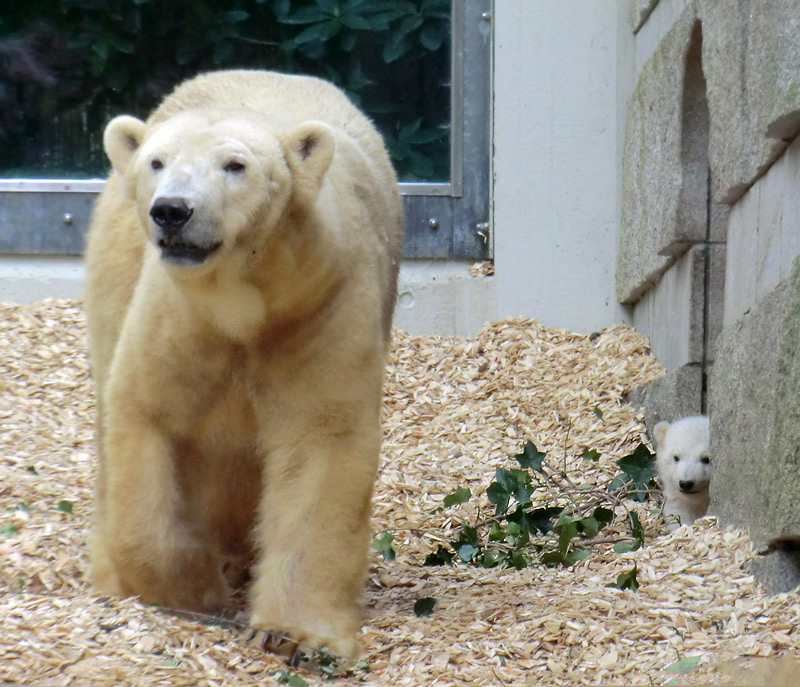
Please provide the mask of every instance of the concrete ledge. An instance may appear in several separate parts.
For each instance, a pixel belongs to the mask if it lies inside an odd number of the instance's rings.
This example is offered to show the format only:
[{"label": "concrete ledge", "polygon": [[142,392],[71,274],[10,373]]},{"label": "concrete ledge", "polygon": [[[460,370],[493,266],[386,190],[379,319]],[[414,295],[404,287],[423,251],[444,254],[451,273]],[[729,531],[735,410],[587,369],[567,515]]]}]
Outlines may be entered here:
[{"label": "concrete ledge", "polygon": [[23,256],[0,255],[0,301],[24,304],[51,298],[79,298],[83,293],[85,278],[85,271],[82,258],[75,256],[39,256],[35,257]]}]

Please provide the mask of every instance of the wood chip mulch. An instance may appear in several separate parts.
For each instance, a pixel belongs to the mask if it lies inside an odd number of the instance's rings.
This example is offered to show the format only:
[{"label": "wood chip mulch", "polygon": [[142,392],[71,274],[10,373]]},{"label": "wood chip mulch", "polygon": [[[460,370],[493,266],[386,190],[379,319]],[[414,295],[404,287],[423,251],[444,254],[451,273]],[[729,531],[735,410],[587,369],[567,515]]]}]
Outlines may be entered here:
[{"label": "wood chip mulch", "polygon": [[[668,536],[660,518],[645,506],[637,506],[648,540],[639,551],[614,555],[610,543],[593,547],[592,556],[571,568],[513,570],[420,566],[425,556],[452,535],[458,518],[471,518],[498,466],[511,467],[526,440],[532,441],[577,484],[604,485],[617,470],[614,463],[644,439],[641,412],[625,403],[625,394],[663,374],[644,337],[623,324],[589,336],[548,329],[531,320],[511,319],[488,325],[474,338],[420,337],[397,331],[387,375],[383,463],[375,497],[374,532],[391,531],[398,558],[386,562],[375,552],[367,587],[368,605],[363,640],[368,668],[335,683],[405,686],[494,685],[652,685],[681,684],[791,684],[798,673],[793,658],[800,655],[799,592],[769,597],[746,569],[753,552],[746,531],[719,528],[712,516]],[[86,545],[95,461],[92,387],[86,355],[85,321],[79,301],[53,300],[26,306],[0,305],[0,682],[39,686],[236,686],[274,684],[285,663],[246,643],[241,628],[178,616],[136,602],[98,596],[86,581]],[[433,514],[445,495],[462,485],[478,496],[468,504]],[[641,587],[636,592],[608,586],[636,564]],[[420,597],[436,598],[433,615],[418,618],[411,609]],[[324,684],[320,671],[296,670],[297,675],[311,685]],[[589,448],[602,456],[595,464],[580,457]]]}]

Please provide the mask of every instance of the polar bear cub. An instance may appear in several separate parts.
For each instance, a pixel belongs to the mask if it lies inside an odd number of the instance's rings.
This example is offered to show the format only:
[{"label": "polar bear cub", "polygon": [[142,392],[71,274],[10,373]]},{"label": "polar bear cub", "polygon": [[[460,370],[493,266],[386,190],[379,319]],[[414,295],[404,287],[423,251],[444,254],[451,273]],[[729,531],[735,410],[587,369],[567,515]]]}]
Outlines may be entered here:
[{"label": "polar bear cub", "polygon": [[660,481],[665,498],[664,514],[667,519],[668,530],[672,532],[682,524],[687,524],[706,514],[709,503],[710,462],[709,451],[709,419],[705,416],[689,416],[671,423],[661,422],[656,425],[653,432],[657,450],[657,467]]}]

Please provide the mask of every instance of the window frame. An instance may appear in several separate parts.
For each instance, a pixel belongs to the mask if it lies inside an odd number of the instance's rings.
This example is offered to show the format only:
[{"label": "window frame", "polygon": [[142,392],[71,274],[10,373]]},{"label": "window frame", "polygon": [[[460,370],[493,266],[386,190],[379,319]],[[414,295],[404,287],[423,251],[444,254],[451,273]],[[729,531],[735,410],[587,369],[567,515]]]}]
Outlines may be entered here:
[{"label": "window frame", "polygon": [[[451,178],[447,183],[400,182],[398,187],[403,199],[406,218],[404,258],[443,259],[488,259],[493,254],[489,231],[490,205],[490,150],[492,19],[493,0],[451,0]],[[82,255],[94,201],[106,182],[102,179],[79,180],[67,179],[0,179],[0,254],[23,255]]]}]

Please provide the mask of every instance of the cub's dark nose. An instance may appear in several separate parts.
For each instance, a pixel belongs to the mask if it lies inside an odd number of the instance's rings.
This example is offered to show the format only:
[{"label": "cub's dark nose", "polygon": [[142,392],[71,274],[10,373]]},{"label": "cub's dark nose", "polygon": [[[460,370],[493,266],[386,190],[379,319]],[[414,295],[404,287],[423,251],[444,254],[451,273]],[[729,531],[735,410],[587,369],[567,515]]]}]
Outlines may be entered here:
[{"label": "cub's dark nose", "polygon": [[694,481],[687,481],[681,480],[679,483],[680,490],[684,492],[689,492],[693,489],[694,485]]},{"label": "cub's dark nose", "polygon": [[182,198],[172,197],[160,197],[155,200],[150,211],[150,216],[157,225],[166,231],[170,231],[174,232],[180,229],[189,219],[192,215],[193,211]]}]

